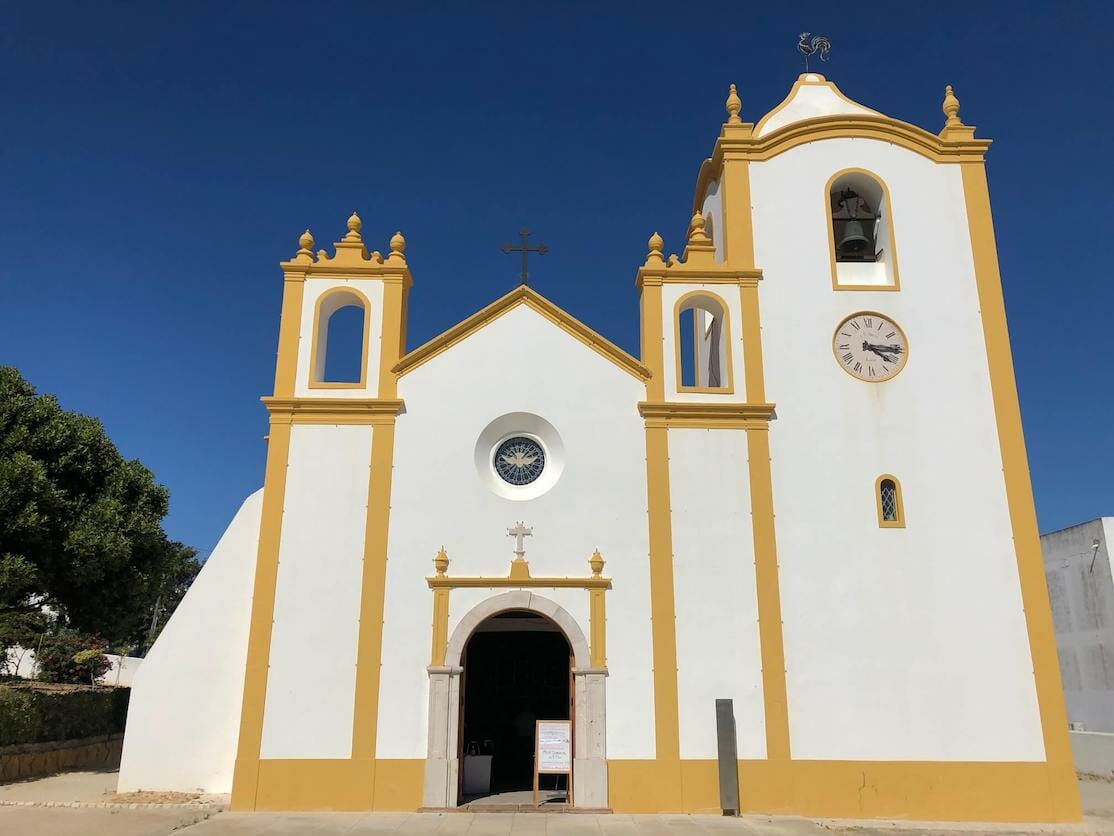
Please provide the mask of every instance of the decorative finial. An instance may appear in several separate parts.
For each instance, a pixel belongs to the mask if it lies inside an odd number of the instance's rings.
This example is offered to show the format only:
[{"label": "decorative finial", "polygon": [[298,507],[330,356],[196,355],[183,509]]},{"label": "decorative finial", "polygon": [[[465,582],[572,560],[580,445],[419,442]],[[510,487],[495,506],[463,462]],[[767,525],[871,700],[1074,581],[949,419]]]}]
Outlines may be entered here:
[{"label": "decorative finial", "polygon": [[797,49],[804,57],[805,69],[805,73],[808,74],[809,70],[808,62],[811,55],[818,53],[821,61],[827,62],[828,58],[828,53],[832,46],[830,41],[826,36],[818,35],[809,39],[810,32],[801,32],[798,40]]},{"label": "decorative finial", "polygon": [[312,250],[315,240],[308,228],[299,238],[299,243],[300,249],[297,251],[296,256],[309,256],[311,259],[313,255]]},{"label": "decorative finial", "polygon": [[710,240],[704,230],[705,224],[705,220],[700,212],[695,212],[691,220],[688,238],[689,243],[700,242],[706,242]]},{"label": "decorative finial", "polygon": [[593,576],[596,577],[600,577],[605,563],[597,547],[594,551],[589,561]]},{"label": "decorative finial", "polygon": [[741,123],[741,119],[739,115],[741,110],[741,100],[737,93],[736,84],[730,83],[729,94],[726,101],[726,108],[728,115],[728,124],[737,124]]},{"label": "decorative finial", "polygon": [[391,250],[388,256],[389,261],[399,263],[405,263],[405,258],[404,253],[406,246],[406,242],[404,236],[398,230],[391,238],[389,244]]},{"label": "decorative finial", "polygon": [[434,560],[435,569],[438,576],[444,576],[450,561],[443,546],[442,546]]},{"label": "decorative finial", "polygon": [[648,240],[648,250],[647,263],[654,262],[659,263],[664,261],[662,252],[664,243],[662,236],[655,231]]},{"label": "decorative finial", "polygon": [[354,211],[347,221],[347,227],[348,231],[342,239],[347,242],[361,242],[362,240],[360,233],[362,226],[362,221]]},{"label": "decorative finial", "polygon": [[952,85],[946,85],[944,103],[943,101],[942,110],[946,116],[946,127],[959,126],[964,124],[959,116],[960,102],[953,92]]}]

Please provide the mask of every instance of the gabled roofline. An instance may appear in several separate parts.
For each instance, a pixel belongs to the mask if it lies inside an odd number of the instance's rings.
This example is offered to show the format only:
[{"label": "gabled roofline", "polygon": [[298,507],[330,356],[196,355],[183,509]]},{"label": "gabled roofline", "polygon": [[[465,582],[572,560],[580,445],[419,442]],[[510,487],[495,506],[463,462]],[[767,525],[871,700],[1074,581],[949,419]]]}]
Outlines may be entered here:
[{"label": "gabled roofline", "polygon": [[634,357],[529,287],[520,286],[426,343],[403,356],[390,371],[401,377],[492,322],[520,304],[526,305],[599,354],[644,383],[651,377],[651,371]]}]

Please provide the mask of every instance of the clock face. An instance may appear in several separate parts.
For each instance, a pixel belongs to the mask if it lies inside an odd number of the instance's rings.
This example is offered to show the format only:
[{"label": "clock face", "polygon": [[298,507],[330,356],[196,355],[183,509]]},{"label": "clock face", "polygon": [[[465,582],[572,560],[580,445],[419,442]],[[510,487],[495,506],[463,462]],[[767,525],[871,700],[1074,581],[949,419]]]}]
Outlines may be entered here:
[{"label": "clock face", "polygon": [[837,361],[846,372],[863,381],[878,382],[889,380],[901,371],[907,361],[908,347],[904,332],[893,320],[875,312],[860,312],[847,317],[838,327],[833,337],[833,351]]}]

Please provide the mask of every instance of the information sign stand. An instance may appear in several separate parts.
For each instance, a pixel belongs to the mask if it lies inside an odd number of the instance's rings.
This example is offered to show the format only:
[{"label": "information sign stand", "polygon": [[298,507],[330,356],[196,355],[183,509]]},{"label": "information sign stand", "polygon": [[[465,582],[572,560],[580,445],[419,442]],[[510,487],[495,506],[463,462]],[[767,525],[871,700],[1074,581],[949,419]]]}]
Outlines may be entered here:
[{"label": "information sign stand", "polygon": [[570,720],[537,720],[536,725],[533,788],[533,801],[535,807],[539,806],[539,776],[543,774],[566,775],[566,804],[572,806],[572,724]]}]

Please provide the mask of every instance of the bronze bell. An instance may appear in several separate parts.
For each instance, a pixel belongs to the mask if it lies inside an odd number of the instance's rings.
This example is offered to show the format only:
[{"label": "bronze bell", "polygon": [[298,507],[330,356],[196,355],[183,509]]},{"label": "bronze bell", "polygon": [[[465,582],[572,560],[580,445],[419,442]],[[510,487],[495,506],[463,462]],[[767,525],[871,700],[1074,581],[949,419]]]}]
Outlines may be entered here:
[{"label": "bronze bell", "polygon": [[846,224],[843,235],[838,244],[838,249],[842,252],[856,254],[863,252],[869,244],[869,240],[864,233],[863,225],[857,218],[851,218]]}]

